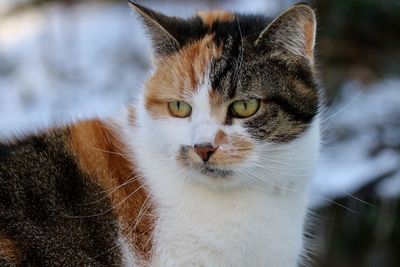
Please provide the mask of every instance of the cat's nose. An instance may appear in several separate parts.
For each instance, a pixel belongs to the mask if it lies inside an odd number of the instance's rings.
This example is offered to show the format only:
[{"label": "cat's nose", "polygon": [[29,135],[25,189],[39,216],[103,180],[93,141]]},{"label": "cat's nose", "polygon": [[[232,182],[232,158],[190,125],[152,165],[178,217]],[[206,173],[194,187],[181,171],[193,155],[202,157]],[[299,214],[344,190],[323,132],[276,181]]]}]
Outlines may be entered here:
[{"label": "cat's nose", "polygon": [[202,144],[195,144],[194,147],[195,152],[197,153],[204,162],[207,162],[211,156],[217,149],[219,147],[215,147],[210,143],[206,143]]}]

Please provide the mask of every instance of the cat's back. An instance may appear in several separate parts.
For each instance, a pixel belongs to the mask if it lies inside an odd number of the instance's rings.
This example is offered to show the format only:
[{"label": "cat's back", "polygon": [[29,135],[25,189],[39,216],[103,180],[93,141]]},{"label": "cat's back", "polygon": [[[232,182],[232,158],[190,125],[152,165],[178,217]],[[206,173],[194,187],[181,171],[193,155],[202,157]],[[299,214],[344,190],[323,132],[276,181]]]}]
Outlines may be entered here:
[{"label": "cat's back", "polygon": [[[31,186],[35,186],[35,191],[39,193],[42,189],[47,191],[50,189],[49,185],[59,182],[68,178],[75,177],[84,175],[80,171],[72,154],[67,147],[67,141],[69,133],[68,129],[60,129],[49,132],[31,136],[19,140],[15,140],[7,143],[0,143],[0,184],[2,189],[1,193],[6,193],[5,191],[10,190],[14,191],[7,193],[14,195],[25,192]],[[6,200],[2,198],[3,203]]]},{"label": "cat's back", "polygon": [[71,132],[70,128],[64,128],[12,142],[0,144],[0,266],[79,266],[86,265],[97,266],[102,265],[109,266],[120,263],[120,255],[117,247],[118,237],[118,230],[116,217],[112,211],[112,203],[91,173],[83,169],[71,144]]}]

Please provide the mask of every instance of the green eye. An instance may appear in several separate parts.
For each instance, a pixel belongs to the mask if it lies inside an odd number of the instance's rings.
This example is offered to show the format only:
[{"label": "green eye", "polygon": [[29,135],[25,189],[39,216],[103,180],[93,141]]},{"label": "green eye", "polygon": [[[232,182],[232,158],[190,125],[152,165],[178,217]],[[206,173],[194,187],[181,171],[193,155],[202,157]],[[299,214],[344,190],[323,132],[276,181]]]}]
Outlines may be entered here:
[{"label": "green eye", "polygon": [[245,118],[249,117],[253,115],[258,111],[260,104],[260,100],[258,99],[250,99],[248,100],[240,100],[236,101],[231,104],[230,109],[232,113],[233,116],[237,118]]},{"label": "green eye", "polygon": [[185,102],[176,100],[168,103],[168,107],[171,114],[172,115],[176,117],[183,118],[187,117],[191,114],[191,110],[192,110],[191,106]]}]

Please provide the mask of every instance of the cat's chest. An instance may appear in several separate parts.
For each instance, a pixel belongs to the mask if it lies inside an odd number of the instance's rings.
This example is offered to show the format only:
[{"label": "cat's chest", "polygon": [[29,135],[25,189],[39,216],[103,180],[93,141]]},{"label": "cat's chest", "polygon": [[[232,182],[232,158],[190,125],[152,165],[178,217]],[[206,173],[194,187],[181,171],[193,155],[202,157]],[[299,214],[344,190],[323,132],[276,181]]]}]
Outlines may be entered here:
[{"label": "cat's chest", "polygon": [[160,209],[159,220],[155,232],[155,241],[153,266],[294,266],[302,243],[302,222],[304,218],[305,207],[301,200],[294,201],[279,197],[252,193],[235,194],[222,196],[213,196],[209,194],[192,195],[200,192],[192,192],[188,194],[184,193],[180,197],[187,198],[185,202],[182,198],[180,203],[175,202],[173,206],[165,206]]}]

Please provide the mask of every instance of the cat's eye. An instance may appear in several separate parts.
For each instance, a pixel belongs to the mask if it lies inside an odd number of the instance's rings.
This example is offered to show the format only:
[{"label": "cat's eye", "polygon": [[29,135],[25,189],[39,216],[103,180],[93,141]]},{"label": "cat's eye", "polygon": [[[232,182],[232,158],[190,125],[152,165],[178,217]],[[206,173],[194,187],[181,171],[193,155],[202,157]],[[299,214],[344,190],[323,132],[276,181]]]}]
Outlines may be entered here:
[{"label": "cat's eye", "polygon": [[192,109],[190,105],[185,102],[176,100],[168,103],[168,107],[171,114],[172,115],[176,117],[183,118],[190,116],[191,112]]},{"label": "cat's eye", "polygon": [[260,106],[260,100],[258,99],[250,99],[246,100],[240,100],[236,101],[231,104],[230,109],[232,116],[238,118],[246,118],[251,116],[255,114],[258,110]]}]

